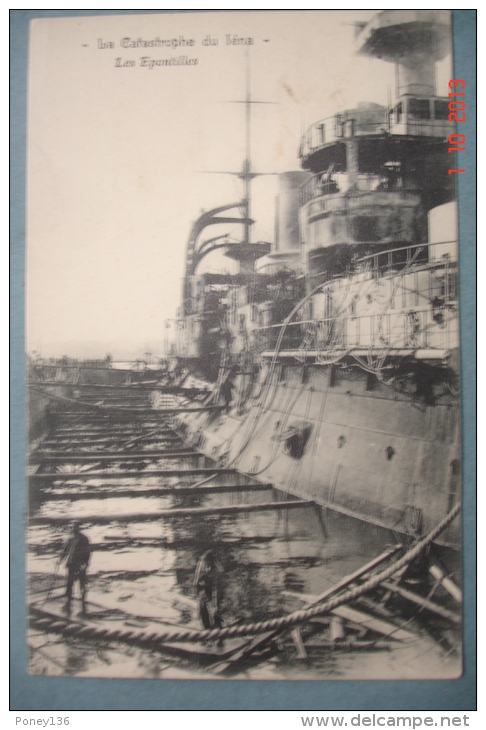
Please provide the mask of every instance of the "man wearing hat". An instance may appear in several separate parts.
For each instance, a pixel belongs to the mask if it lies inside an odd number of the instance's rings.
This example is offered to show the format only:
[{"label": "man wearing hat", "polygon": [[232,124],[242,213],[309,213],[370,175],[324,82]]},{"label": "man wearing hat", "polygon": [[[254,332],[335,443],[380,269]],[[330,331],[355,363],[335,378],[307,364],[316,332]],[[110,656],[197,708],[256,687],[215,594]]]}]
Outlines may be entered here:
[{"label": "man wearing hat", "polygon": [[75,581],[79,580],[82,604],[82,612],[85,613],[86,578],[86,574],[91,552],[89,540],[80,530],[79,522],[74,522],[72,526],[72,535],[64,547],[61,557],[61,562],[66,558],[66,566],[68,570],[66,594],[67,599],[65,609],[69,615],[71,609],[72,591]]}]

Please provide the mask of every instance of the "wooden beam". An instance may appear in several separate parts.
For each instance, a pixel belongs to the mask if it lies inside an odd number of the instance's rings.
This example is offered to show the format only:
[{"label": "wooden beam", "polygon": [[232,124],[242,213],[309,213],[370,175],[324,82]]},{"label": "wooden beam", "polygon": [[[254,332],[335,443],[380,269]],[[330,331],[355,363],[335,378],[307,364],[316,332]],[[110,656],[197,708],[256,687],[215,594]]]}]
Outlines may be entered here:
[{"label": "wooden beam", "polygon": [[297,625],[296,627],[292,628],[290,633],[296,650],[296,659],[306,659],[307,657],[306,649],[302,640],[300,629]]},{"label": "wooden beam", "polygon": [[[230,505],[219,507],[177,508],[146,513],[112,514],[113,515],[96,513],[91,515],[84,513],[80,519],[83,523],[104,524],[112,522],[155,521],[161,519],[190,516],[194,517],[218,514],[235,514],[264,511],[269,511],[298,508],[309,506],[313,502],[308,502],[301,500],[293,500],[289,501],[278,501],[266,503],[261,503]],[[53,524],[70,523],[77,518],[73,515],[69,516],[61,515],[57,517],[51,516],[34,516],[29,518],[29,524]]]},{"label": "wooden beam", "polygon": [[122,394],[106,393],[95,392],[97,393],[83,393],[83,403],[90,402],[91,404],[94,400],[95,403],[102,401],[107,402],[119,401],[124,402],[137,401],[140,403],[148,403],[150,394],[149,393],[143,394],[130,394],[126,393]]},{"label": "wooden beam", "polygon": [[[92,446],[115,443],[126,443],[126,437],[113,436],[113,437],[108,436],[105,438],[100,438],[94,439],[87,437],[88,438],[54,439],[50,439],[42,442],[41,447],[45,447],[54,448],[60,446],[71,446],[75,445],[86,446]],[[147,437],[141,436],[136,439],[139,441],[143,440],[145,444],[162,442],[165,443],[172,444],[183,441],[178,437],[165,436],[157,437]],[[131,441],[135,439],[130,439]]]},{"label": "wooden beam", "polygon": [[72,405],[79,409],[98,410],[104,413],[128,414],[131,417],[135,415],[148,415],[159,418],[169,414],[184,412],[196,412],[221,410],[226,407],[223,405],[211,405],[198,407],[190,406],[181,406],[173,408],[154,409],[154,408],[127,407],[117,406],[105,406],[88,402],[56,395],[36,386],[31,386],[31,390],[37,392],[46,397],[56,401]]},{"label": "wooden beam", "polygon": [[[345,605],[332,610],[330,613],[336,616],[359,626],[365,627],[379,633],[392,636],[395,640],[404,641],[412,639],[416,639],[416,635],[389,622]],[[304,603],[309,604],[309,608],[314,605],[315,597],[308,594],[299,594],[286,591],[285,594],[299,599]]]},{"label": "wooden beam", "polygon": [[391,642],[380,640],[365,641],[361,640],[345,640],[347,641],[329,642],[330,641],[313,642],[305,641],[305,649],[308,651],[314,651],[319,650],[329,652],[348,652],[364,650],[371,651],[390,650],[392,646]]},{"label": "wooden beam", "polygon": [[339,617],[334,615],[331,620],[330,625],[330,631],[331,641],[333,642],[345,639],[345,634],[344,623],[343,619]]},{"label": "wooden beam", "polygon": [[352,573],[346,576],[341,580],[318,596],[312,596],[308,594],[293,594],[296,595],[305,595],[305,601],[310,602],[312,607],[325,600],[341,590],[347,587],[353,582],[372,570],[382,564],[395,555],[403,546],[399,544],[387,550]]},{"label": "wooden beam", "polygon": [[202,455],[190,448],[183,450],[178,450],[135,452],[117,451],[100,453],[95,452],[91,453],[77,451],[69,452],[59,452],[45,453],[35,452],[29,460],[30,463],[38,461],[46,463],[73,462],[85,463],[101,461],[102,462],[146,460],[170,458],[195,457],[201,457]]},{"label": "wooden beam", "polygon": [[389,622],[357,610],[346,605],[343,605],[333,610],[332,613],[341,618],[367,628],[381,634],[399,641],[403,641],[416,640],[416,634],[412,633]]},{"label": "wooden beam", "polygon": [[189,396],[203,395],[212,391],[208,388],[186,388],[182,386],[170,385],[135,383],[129,385],[125,384],[79,383],[40,382],[34,381],[29,381],[27,386],[44,387],[69,387],[73,389],[102,391],[103,390],[111,391],[115,390],[124,395],[133,391],[147,391],[151,392],[155,391],[164,394],[181,394]]},{"label": "wooden beam", "polygon": [[429,571],[435,579],[439,581],[444,588],[458,603],[462,603],[463,599],[463,595],[461,590],[446,574],[438,565],[434,564],[430,566]]},{"label": "wooden beam", "polygon": [[391,591],[392,591],[407,600],[422,608],[434,613],[456,624],[460,624],[462,620],[461,615],[449,610],[426,598],[416,594],[396,584],[386,581],[381,585]]},{"label": "wooden beam", "polygon": [[50,439],[67,439],[71,437],[82,438],[101,438],[106,437],[123,439],[138,436],[158,436],[162,438],[169,438],[179,436],[173,429],[163,428],[158,429],[154,426],[148,426],[140,428],[130,426],[126,428],[115,427],[108,424],[102,426],[96,427],[84,423],[75,428],[71,427],[55,427],[50,430],[48,437]]},{"label": "wooden beam", "polygon": [[[312,607],[325,600],[346,587],[360,577],[371,570],[385,562],[402,549],[402,545],[396,545],[378,556],[371,561],[343,579],[320,595],[312,598],[311,607]],[[256,650],[268,642],[276,638],[281,631],[277,630],[268,632],[254,638],[241,648],[225,662],[220,662],[212,667],[212,671],[217,674],[225,673],[233,664],[247,657]]]},{"label": "wooden beam", "polygon": [[212,474],[228,474],[237,472],[232,468],[217,468],[197,467],[195,468],[185,469],[145,470],[140,470],[131,472],[119,471],[96,471],[73,473],[37,473],[29,476],[29,482],[34,483],[58,481],[63,481],[98,479],[108,480],[117,479],[141,479],[147,477],[188,476],[195,474],[207,475]]},{"label": "wooden beam", "polygon": [[199,495],[204,496],[208,494],[229,493],[241,491],[254,492],[271,490],[274,486],[270,483],[266,484],[255,483],[257,484],[249,484],[223,485],[219,484],[199,487],[195,486],[165,487],[156,487],[152,488],[103,490],[101,488],[85,490],[81,492],[77,492],[67,489],[46,492],[46,496],[50,501],[55,500],[63,500],[76,501],[88,499],[104,499],[114,497],[162,497],[172,495],[179,495],[183,496],[192,495],[196,496]]}]

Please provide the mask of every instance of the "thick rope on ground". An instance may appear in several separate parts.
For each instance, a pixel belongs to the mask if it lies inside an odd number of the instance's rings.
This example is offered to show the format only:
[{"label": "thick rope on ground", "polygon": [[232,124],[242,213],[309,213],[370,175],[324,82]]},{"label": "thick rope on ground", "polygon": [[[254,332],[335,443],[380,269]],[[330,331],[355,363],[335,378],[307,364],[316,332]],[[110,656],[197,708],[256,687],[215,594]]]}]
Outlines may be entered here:
[{"label": "thick rope on ground", "polygon": [[164,631],[148,636],[144,633],[130,631],[110,630],[74,623],[67,619],[63,621],[53,616],[48,629],[44,624],[49,615],[34,606],[30,607],[33,625],[38,624],[43,630],[63,633],[67,630],[70,635],[87,638],[124,641],[141,645],[186,642],[196,643],[208,640],[237,638],[285,628],[303,623],[312,618],[324,615],[341,606],[356,599],[375,588],[418,557],[423,550],[437,538],[460,512],[461,505],[460,503],[429,533],[389,567],[373,576],[363,583],[312,608],[296,611],[282,617],[246,624],[229,626],[225,628],[201,631],[194,630]]}]

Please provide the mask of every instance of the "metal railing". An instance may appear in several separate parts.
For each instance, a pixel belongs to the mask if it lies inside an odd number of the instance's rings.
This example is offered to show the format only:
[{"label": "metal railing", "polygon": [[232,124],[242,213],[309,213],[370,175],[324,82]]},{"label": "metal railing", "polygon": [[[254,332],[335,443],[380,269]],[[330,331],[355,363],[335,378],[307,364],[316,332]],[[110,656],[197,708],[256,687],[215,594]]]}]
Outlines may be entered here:
[{"label": "metal railing", "polygon": [[[311,351],[316,350],[321,352],[348,351],[355,349],[363,349],[386,354],[387,350],[404,350],[427,349],[447,350],[458,347],[459,327],[457,311],[452,303],[448,305],[441,304],[441,308],[436,310],[432,306],[401,311],[354,316],[349,314],[341,317],[333,317],[289,323],[280,346],[280,351],[295,351],[296,354],[301,352],[303,342],[312,326],[312,341],[307,337],[307,349]],[[282,324],[254,329],[255,347],[261,352],[275,349]]]},{"label": "metal railing", "polygon": [[[332,200],[345,200],[352,197],[356,200],[367,194],[375,194],[382,193],[399,195],[406,199],[413,195],[418,195],[419,191],[411,187],[403,187],[399,178],[394,181],[385,179],[385,175],[361,173],[355,177],[351,196],[349,180],[346,173],[335,173],[330,181],[323,180],[323,173],[319,173],[306,180],[299,188],[299,205],[302,206],[311,201]],[[349,195],[330,198],[329,196],[349,192]]]},{"label": "metal railing", "polygon": [[422,243],[385,250],[362,257],[356,263],[358,269],[370,269],[375,276],[380,276],[394,270],[398,270],[405,266],[409,266],[413,260],[416,265],[430,264],[430,269],[443,268],[445,264],[455,268],[456,258],[449,257],[451,245],[457,247],[457,240],[451,240],[434,243]]},{"label": "metal railing", "polygon": [[[334,350],[370,349],[374,351],[424,349],[450,349],[458,346],[459,329],[457,303],[457,264],[446,257],[440,260],[427,262],[427,245],[423,244],[382,252],[360,259],[358,271],[368,272],[369,282],[381,278],[388,283],[389,289],[378,295],[371,296],[365,307],[373,307],[373,311],[361,314],[356,303],[356,293],[363,284],[358,283],[354,297],[353,288],[349,288],[341,304],[335,304],[335,313],[325,317],[298,320],[287,324],[280,346],[281,350],[300,352],[304,342],[307,349],[330,352]],[[255,347],[261,351],[274,349],[284,323],[254,329],[253,334]],[[385,279],[383,275],[390,271],[396,272],[399,267],[407,271]],[[434,246],[446,246],[453,242],[445,242]],[[326,283],[320,293],[326,296]],[[335,280],[328,284],[333,287]]]},{"label": "metal railing", "polygon": [[314,153],[329,144],[354,137],[389,134],[402,136],[418,136],[448,138],[449,134],[454,131],[454,125],[447,120],[437,119],[418,119],[409,114],[404,113],[399,122],[395,120],[394,115],[389,113],[387,109],[380,110],[355,111],[335,115],[315,122],[305,133],[302,138],[299,151],[300,158],[304,158]]}]

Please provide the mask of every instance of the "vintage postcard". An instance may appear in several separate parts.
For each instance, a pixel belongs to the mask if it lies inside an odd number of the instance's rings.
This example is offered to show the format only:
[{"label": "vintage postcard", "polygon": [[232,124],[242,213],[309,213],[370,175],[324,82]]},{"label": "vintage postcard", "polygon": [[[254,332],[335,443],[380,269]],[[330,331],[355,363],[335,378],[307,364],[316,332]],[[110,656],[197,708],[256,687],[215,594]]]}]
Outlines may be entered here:
[{"label": "vintage postcard", "polygon": [[159,14],[35,19],[30,26],[28,120],[26,339],[29,429],[27,550],[28,672],[33,675],[116,678],[314,680],[339,679],[455,679],[463,674],[461,454],[457,183],[464,170],[470,81],[453,73],[451,12],[443,10],[359,10]]}]

